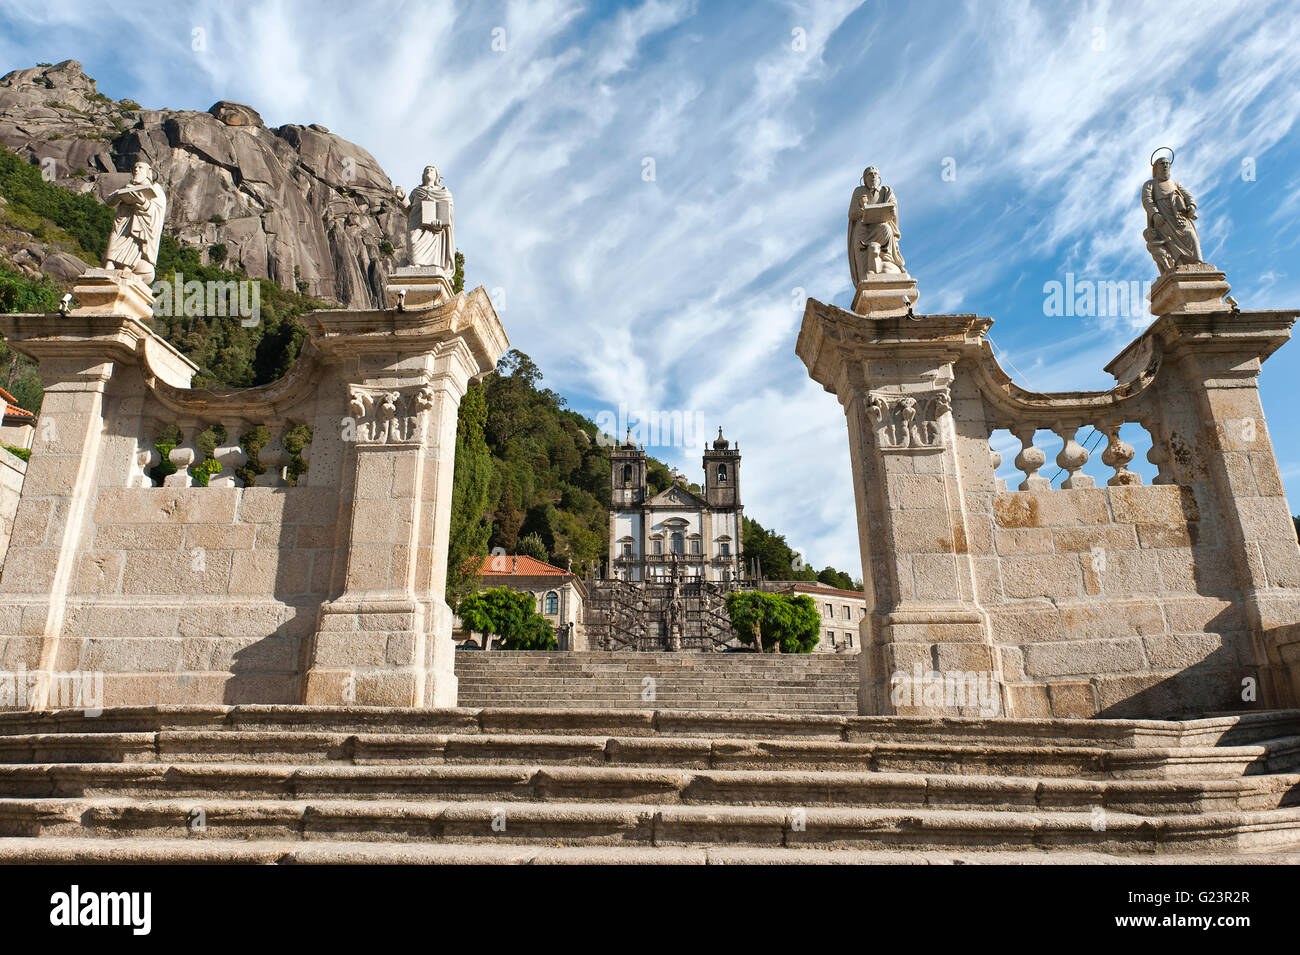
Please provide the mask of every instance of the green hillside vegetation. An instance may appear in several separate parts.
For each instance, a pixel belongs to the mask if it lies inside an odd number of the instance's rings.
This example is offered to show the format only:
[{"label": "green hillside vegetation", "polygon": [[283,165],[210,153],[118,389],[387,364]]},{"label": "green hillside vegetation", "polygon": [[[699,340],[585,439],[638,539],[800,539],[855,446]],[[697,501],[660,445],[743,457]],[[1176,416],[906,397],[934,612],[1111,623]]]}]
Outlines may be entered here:
[{"label": "green hillside vegetation", "polygon": [[113,212],[92,193],[74,193],[44,179],[39,168],[6,148],[0,150],[0,193],[7,201],[6,220],[29,229],[35,237],[43,241],[62,237],[50,235],[50,223],[76,244],[70,251],[87,261],[100,262],[106,250],[113,219]]},{"label": "green hillside vegetation", "polygon": [[[459,422],[453,521],[449,569],[454,591],[469,584],[463,571],[458,575],[451,569],[475,566],[492,548],[501,547],[508,553],[527,553],[580,572],[591,562],[603,563],[608,558],[608,515],[611,435],[602,437],[594,421],[567,408],[565,398],[539,385],[543,377],[537,365],[524,353],[512,349],[480,386],[472,386],[462,404]],[[850,575],[829,566],[818,572],[804,565],[783,536],[746,517],[742,545],[746,561],[757,559],[761,574],[769,579],[818,581],[842,589],[861,589]],[[668,488],[674,479],[669,466],[649,456],[647,472],[648,491],[652,496]],[[485,461],[490,461],[490,477],[484,486]],[[469,457],[460,456],[465,448],[474,448]]]}]

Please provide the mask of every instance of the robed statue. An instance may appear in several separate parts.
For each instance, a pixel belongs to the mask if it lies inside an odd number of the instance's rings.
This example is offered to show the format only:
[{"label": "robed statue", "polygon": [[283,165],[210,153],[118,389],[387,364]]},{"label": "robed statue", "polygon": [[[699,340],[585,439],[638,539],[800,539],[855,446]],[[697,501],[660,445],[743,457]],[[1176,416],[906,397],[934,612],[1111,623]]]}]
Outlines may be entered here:
[{"label": "robed statue", "polygon": [[1194,221],[1196,217],[1196,202],[1190,193],[1180,184],[1169,177],[1174,151],[1168,150],[1169,155],[1156,155],[1163,151],[1158,149],[1152,156],[1152,177],[1142,187],[1142,203],[1146,213],[1147,225],[1143,234],[1148,249],[1162,274],[1181,266],[1199,264],[1203,261],[1199,237]]},{"label": "robed statue", "polygon": [[411,191],[408,215],[408,252],[410,265],[437,270],[450,281],[455,271],[454,212],[451,192],[442,184],[438,169],[432,164],[424,169],[422,184]]},{"label": "robed statue", "polygon": [[905,265],[898,243],[902,235],[898,225],[897,204],[891,188],[882,184],[878,170],[873,165],[864,171],[861,185],[854,189],[848,214],[848,253],[852,279],[855,287],[871,273],[906,273]]},{"label": "robed statue", "polygon": [[147,162],[137,162],[134,166],[131,182],[108,196],[106,202],[116,213],[106,252],[104,268],[129,271],[148,284],[153,282],[166,211],[166,198],[161,188],[155,181],[153,170]]}]

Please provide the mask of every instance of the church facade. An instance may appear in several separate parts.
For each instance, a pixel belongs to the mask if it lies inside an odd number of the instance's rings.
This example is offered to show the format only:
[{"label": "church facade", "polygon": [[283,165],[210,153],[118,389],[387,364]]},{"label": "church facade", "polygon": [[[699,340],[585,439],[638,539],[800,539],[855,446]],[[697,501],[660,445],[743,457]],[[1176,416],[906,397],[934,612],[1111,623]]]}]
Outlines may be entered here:
[{"label": "church facade", "polygon": [[703,453],[705,476],[702,496],[689,489],[683,476],[652,499],[648,493],[646,451],[629,440],[611,451],[611,492],[609,550],[610,577],[628,582],[659,581],[674,578],[728,584],[741,578],[741,542],[743,513],[739,485],[740,452],[723,435],[720,427],[717,439]]}]

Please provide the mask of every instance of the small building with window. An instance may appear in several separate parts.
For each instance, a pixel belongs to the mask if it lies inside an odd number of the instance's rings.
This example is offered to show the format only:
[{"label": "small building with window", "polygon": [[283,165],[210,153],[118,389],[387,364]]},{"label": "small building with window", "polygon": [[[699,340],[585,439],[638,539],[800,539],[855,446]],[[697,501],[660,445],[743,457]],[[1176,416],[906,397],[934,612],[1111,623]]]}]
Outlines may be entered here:
[{"label": "small building with window", "polygon": [[484,588],[503,586],[533,594],[537,611],[552,623],[561,650],[587,650],[584,621],[587,591],[580,577],[570,571],[525,555],[490,555],[484,559],[481,570],[482,584]]}]

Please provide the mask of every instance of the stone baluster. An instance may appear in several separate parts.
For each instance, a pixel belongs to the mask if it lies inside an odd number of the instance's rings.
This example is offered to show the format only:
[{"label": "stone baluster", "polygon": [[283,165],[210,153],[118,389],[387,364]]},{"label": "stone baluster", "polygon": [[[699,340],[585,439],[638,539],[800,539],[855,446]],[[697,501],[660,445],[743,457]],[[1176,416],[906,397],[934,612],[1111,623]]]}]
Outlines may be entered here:
[{"label": "stone baluster", "polygon": [[1157,422],[1149,420],[1139,422],[1146,428],[1152,439],[1152,443],[1146,455],[1147,461],[1157,468],[1157,473],[1152,482],[1155,485],[1166,485],[1175,483],[1170,469],[1171,459],[1167,443]]},{"label": "stone baluster", "polygon": [[135,487],[154,487],[155,483],[149,472],[161,464],[161,456],[156,447],[156,437],[160,429],[159,421],[147,417],[141,423],[141,431],[137,441],[137,448],[134,461],[134,466],[129,485]]},{"label": "stone baluster", "polygon": [[1102,462],[1114,470],[1114,474],[1107,482],[1109,486],[1141,485],[1141,479],[1139,475],[1128,470],[1127,466],[1135,454],[1135,449],[1119,436],[1120,423],[1112,422],[1102,426],[1101,430],[1107,435],[1108,443],[1102,455]]},{"label": "stone baluster", "polygon": [[996,472],[1001,465],[1003,460],[1002,454],[996,450],[990,449],[990,459],[991,467],[994,473],[994,486],[996,491],[1004,491],[1007,489],[1005,481],[996,477]]},{"label": "stone baluster", "polygon": [[1014,462],[1025,475],[1025,480],[1020,483],[1018,490],[1042,490],[1050,488],[1050,481],[1037,473],[1047,460],[1045,452],[1034,446],[1033,442],[1036,429],[1032,424],[1017,426],[1012,432],[1022,443],[1022,448]]},{"label": "stone baluster", "polygon": [[1072,422],[1062,422],[1057,424],[1053,430],[1063,440],[1063,445],[1055,460],[1058,467],[1068,472],[1066,478],[1061,485],[1062,489],[1095,488],[1095,480],[1090,476],[1081,474],[1080,470],[1089,459],[1089,453],[1077,440],[1078,425]]},{"label": "stone baluster", "polygon": [[245,430],[243,420],[236,418],[223,418],[220,422],[226,432],[226,437],[214,450],[214,457],[222,466],[222,470],[211,478],[209,487],[241,487],[245,484],[237,475],[235,471],[247,463],[248,457],[241,445],[241,437]]},{"label": "stone baluster", "polygon": [[259,461],[265,470],[255,478],[255,487],[277,487],[286,485],[285,469],[291,458],[281,443],[284,429],[284,424],[268,425],[272,439],[258,451]]},{"label": "stone baluster", "polygon": [[186,419],[179,422],[182,435],[176,446],[169,452],[168,459],[176,467],[176,471],[164,479],[164,486],[173,487],[190,487],[193,483],[190,468],[198,461],[199,456],[195,441],[202,428],[199,422],[193,419]]},{"label": "stone baluster", "polygon": [[1165,485],[1174,483],[1172,478],[1168,472],[1168,467],[1170,460],[1170,455],[1165,447],[1153,443],[1146,456],[1148,461],[1157,468],[1157,473],[1152,482],[1156,485]]}]

